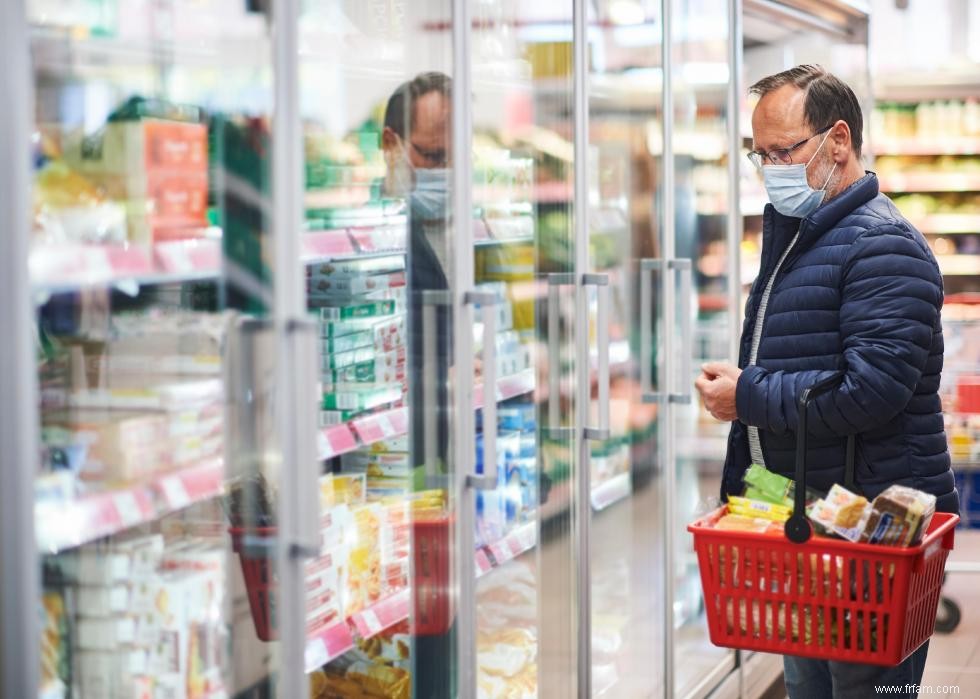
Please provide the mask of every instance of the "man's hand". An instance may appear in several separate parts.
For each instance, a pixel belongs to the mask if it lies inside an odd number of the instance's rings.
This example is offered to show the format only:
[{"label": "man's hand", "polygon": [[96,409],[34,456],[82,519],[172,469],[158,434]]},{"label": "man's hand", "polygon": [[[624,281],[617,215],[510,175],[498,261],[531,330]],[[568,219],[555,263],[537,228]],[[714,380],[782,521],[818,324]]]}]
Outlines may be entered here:
[{"label": "man's hand", "polygon": [[709,362],[702,366],[702,375],[695,381],[695,386],[700,394],[703,402],[709,413],[719,421],[730,422],[738,419],[736,408],[736,385],[742,370],[729,364],[720,362]]}]

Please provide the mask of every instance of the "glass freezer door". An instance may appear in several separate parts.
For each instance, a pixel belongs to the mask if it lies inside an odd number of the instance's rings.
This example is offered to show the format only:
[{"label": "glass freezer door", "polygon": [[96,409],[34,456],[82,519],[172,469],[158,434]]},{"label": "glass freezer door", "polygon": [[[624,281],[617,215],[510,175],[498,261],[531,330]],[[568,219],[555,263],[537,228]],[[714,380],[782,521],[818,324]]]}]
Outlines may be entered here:
[{"label": "glass freezer door", "polygon": [[[291,233],[282,224],[282,183],[277,180],[280,134],[272,132],[273,96],[273,42],[268,16],[247,3],[148,3],[129,0],[70,3],[28,0],[25,4],[34,110],[30,133],[22,136],[32,149],[30,230],[28,255],[41,453],[34,487],[35,535],[41,563],[40,697],[54,698],[300,696],[287,668],[296,665],[295,585],[311,542],[302,536],[303,518],[313,519],[308,501],[295,497],[297,480],[313,477],[313,420],[285,413],[289,400],[312,401],[313,338],[308,325],[289,315],[284,299],[282,244]],[[331,590],[333,570],[318,570],[324,591]],[[336,614],[336,601],[325,593],[322,615]]]},{"label": "glass freezer door", "polygon": [[477,413],[477,471],[484,480],[475,494],[475,609],[476,687],[478,697],[575,697],[582,610],[577,596],[581,561],[575,524],[580,464],[574,430],[577,386],[575,343],[577,329],[573,190],[575,157],[572,132],[573,120],[572,1],[566,0],[526,3],[493,0],[473,3],[470,32],[473,106],[473,248],[475,288],[493,305],[480,309],[474,334],[482,376],[482,407]]},{"label": "glass freezer door", "polygon": [[686,526],[718,496],[730,424],[717,422],[703,409],[693,384],[705,361],[731,361],[732,338],[736,332],[729,309],[738,280],[732,278],[730,260],[735,253],[729,226],[735,210],[731,197],[729,111],[729,93],[731,42],[729,3],[724,0],[670,0],[668,23],[671,41],[668,72],[672,110],[672,174],[665,179],[671,188],[666,225],[670,273],[664,287],[670,338],[667,348],[672,377],[667,469],[672,511],[668,545],[668,582],[671,586],[674,696],[702,695],[714,689],[734,667],[734,652],[711,645],[705,621],[698,564]]},{"label": "glass freezer door", "polygon": [[[664,361],[662,283],[665,272],[662,215],[662,79],[659,69],[663,28],[659,2],[635,3],[631,13],[611,3],[599,3],[597,13],[589,17],[588,181],[588,250],[591,270],[607,278],[608,286],[590,292],[590,366],[599,370],[603,341],[608,352],[610,432],[606,440],[590,442],[591,493],[592,695],[614,697],[662,696],[664,691],[664,625],[668,622],[662,602],[665,579],[663,564],[665,534],[660,489],[662,467],[660,426],[663,420],[666,400],[661,391],[667,371]],[[599,399],[604,378],[596,371],[589,391]]]}]

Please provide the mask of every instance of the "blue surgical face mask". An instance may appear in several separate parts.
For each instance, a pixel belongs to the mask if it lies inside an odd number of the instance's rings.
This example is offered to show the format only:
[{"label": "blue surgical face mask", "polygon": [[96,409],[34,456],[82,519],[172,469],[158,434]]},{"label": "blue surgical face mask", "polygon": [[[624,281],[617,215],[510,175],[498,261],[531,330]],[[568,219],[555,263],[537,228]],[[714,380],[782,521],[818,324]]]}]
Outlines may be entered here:
[{"label": "blue surgical face mask", "polygon": [[762,168],[765,187],[774,208],[780,213],[790,217],[805,218],[820,206],[826,195],[826,187],[836,168],[836,162],[820,190],[814,190],[809,184],[806,173],[806,169],[829,136],[829,131],[815,153],[806,164],[778,165],[767,165]]},{"label": "blue surgical face mask", "polygon": [[438,168],[430,169],[416,168],[414,172],[415,178],[414,187],[410,195],[410,204],[413,214],[426,221],[443,220],[448,219],[450,206],[449,197],[449,170],[445,168]]}]

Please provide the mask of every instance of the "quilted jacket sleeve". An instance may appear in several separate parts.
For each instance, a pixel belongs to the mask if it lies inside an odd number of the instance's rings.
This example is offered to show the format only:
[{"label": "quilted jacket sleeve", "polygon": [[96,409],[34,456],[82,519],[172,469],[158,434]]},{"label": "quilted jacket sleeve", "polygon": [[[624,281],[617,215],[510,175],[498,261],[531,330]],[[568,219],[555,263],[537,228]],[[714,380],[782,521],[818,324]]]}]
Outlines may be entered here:
[{"label": "quilted jacket sleeve", "polygon": [[[809,433],[820,436],[843,435],[865,432],[888,422],[908,405],[926,364],[942,301],[943,292],[939,270],[925,247],[897,224],[887,224],[867,231],[853,243],[842,271],[840,321],[845,376],[840,388],[819,398],[808,413]],[[828,371],[770,372],[755,365],[745,368],[737,384],[736,406],[740,422],[776,433],[797,432],[796,400],[804,389],[832,373]]]}]

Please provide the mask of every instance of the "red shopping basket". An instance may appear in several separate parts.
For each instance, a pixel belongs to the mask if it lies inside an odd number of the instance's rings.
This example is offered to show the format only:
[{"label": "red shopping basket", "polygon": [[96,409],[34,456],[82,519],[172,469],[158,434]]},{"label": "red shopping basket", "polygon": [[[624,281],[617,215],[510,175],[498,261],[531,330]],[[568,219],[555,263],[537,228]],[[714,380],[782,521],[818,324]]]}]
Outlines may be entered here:
[{"label": "red shopping basket", "polygon": [[[711,642],[719,646],[797,656],[887,666],[898,665],[933,634],[945,563],[953,544],[957,515],[936,512],[920,545],[907,548],[853,543],[829,538],[811,538],[811,528],[805,516],[805,429],[800,429],[798,439],[794,515],[787,523],[785,536],[715,530],[714,525],[727,511],[727,505],[690,525],[699,564]],[[806,408],[811,401],[840,384],[840,374],[805,391],[799,400],[799,425],[806,425]],[[854,439],[848,439],[846,484],[853,487]]]},{"label": "red shopping basket", "polygon": [[[420,635],[442,635],[450,629],[454,615],[454,596],[450,585],[451,541],[453,518],[447,516],[434,519],[421,519],[412,521],[413,539],[414,578],[412,582],[414,613],[413,633]],[[261,527],[255,528],[231,527],[232,548],[239,558],[257,637],[264,642],[277,639],[275,557],[276,527]]]},{"label": "red shopping basket", "polygon": [[239,558],[257,637],[263,641],[271,641],[277,639],[277,623],[275,611],[276,583],[274,573],[276,568],[275,553],[276,527],[261,527],[255,528],[231,527],[229,531],[232,541],[232,548]]}]

